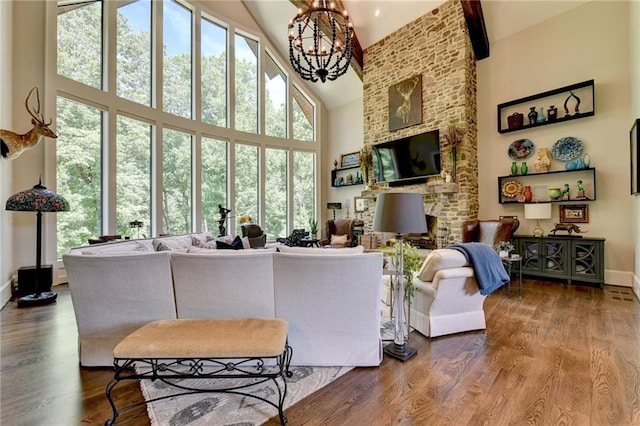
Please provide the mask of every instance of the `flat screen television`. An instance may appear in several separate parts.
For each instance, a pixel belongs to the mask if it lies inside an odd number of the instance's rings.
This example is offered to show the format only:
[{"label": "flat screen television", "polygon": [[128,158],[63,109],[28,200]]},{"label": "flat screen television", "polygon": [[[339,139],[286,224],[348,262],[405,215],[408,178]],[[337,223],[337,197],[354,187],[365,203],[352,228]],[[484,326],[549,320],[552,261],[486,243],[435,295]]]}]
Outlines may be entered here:
[{"label": "flat screen television", "polygon": [[396,140],[373,145],[372,152],[375,182],[386,182],[390,184],[400,185],[421,182],[424,177],[441,174],[441,159],[439,139],[439,129]]}]

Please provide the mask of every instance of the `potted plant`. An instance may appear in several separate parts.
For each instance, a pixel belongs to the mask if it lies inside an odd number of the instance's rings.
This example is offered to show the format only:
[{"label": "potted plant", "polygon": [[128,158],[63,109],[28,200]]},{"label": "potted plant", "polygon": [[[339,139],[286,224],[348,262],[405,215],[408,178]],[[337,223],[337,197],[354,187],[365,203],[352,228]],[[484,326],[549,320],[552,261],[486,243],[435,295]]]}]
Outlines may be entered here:
[{"label": "potted plant", "polygon": [[499,241],[494,247],[495,249],[498,253],[501,258],[506,257],[508,257],[510,252],[515,250],[515,248],[513,244],[509,241]]},{"label": "potted plant", "polygon": [[[404,241],[403,260],[404,277],[406,285],[405,290],[405,298],[410,306],[414,292],[413,281],[413,274],[418,271],[422,263],[420,260],[417,248]],[[392,264],[398,256],[400,247],[399,244],[395,244],[395,239],[391,239],[389,242],[394,244],[390,246],[385,243],[380,244],[383,251],[384,255],[390,257]]]},{"label": "potted plant", "polygon": [[317,220],[313,218],[311,218],[310,220],[309,218],[310,231],[312,239],[317,239],[318,228],[317,227]]}]

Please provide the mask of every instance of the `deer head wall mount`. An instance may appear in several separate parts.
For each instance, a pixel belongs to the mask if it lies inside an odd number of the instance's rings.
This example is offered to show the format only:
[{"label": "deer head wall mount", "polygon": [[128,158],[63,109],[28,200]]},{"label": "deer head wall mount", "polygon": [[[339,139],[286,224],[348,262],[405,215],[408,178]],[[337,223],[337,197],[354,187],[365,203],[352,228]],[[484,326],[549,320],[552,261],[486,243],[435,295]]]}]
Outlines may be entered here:
[{"label": "deer head wall mount", "polygon": [[[38,88],[34,86],[29,93],[24,103],[28,113],[31,115],[33,128],[25,134],[18,134],[12,131],[0,129],[0,152],[3,157],[9,159],[17,158],[21,153],[35,146],[40,140],[44,136],[51,138],[57,138],[57,136],[49,127],[52,122],[51,118],[48,123],[45,123],[43,114],[40,111],[40,102]],[[29,101],[35,91],[37,107],[33,108],[29,106]]]}]

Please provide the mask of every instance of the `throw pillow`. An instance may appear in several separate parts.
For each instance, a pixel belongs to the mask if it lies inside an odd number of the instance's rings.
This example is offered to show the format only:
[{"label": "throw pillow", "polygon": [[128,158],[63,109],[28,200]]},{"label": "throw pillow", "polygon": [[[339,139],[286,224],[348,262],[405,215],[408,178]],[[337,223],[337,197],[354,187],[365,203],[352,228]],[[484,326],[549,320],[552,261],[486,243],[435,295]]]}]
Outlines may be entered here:
[{"label": "throw pillow", "polygon": [[236,237],[231,244],[228,244],[222,241],[217,241],[216,245],[217,249],[226,249],[237,250],[242,249],[244,248],[242,240],[239,236],[236,236]]},{"label": "throw pillow", "polygon": [[331,235],[331,243],[329,243],[333,246],[342,246],[346,245],[347,239],[347,235],[345,234],[343,235]]},{"label": "throw pillow", "polygon": [[156,251],[171,251],[190,247],[192,244],[192,240],[190,236],[181,236],[177,237],[170,237],[155,239],[151,242]]},{"label": "throw pillow", "polygon": [[241,238],[242,244],[242,248],[245,249],[250,249],[251,247],[251,245],[248,237],[243,237]]},{"label": "throw pillow", "polygon": [[192,246],[198,247],[202,247],[203,245],[207,243],[208,240],[206,236],[202,234],[194,234],[192,235],[191,236],[191,240]]},{"label": "throw pillow", "polygon": [[437,249],[439,250],[434,250],[428,255],[417,275],[420,280],[426,282],[431,282],[436,274],[439,270],[467,266],[468,264],[467,260],[463,253],[456,250],[448,249]]}]

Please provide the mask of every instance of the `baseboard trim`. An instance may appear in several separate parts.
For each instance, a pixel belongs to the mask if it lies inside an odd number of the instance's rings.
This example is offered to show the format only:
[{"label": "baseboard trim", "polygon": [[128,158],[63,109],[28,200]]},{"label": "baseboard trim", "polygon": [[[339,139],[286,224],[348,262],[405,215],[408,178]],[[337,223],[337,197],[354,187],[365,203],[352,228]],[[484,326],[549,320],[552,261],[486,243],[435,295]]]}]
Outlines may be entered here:
[{"label": "baseboard trim", "polygon": [[0,288],[0,307],[4,307],[11,298],[12,292],[12,280],[9,280],[2,284]]},{"label": "baseboard trim", "polygon": [[633,273],[628,271],[610,270],[605,270],[605,284],[613,285],[617,286],[626,287],[633,287]]}]

